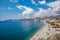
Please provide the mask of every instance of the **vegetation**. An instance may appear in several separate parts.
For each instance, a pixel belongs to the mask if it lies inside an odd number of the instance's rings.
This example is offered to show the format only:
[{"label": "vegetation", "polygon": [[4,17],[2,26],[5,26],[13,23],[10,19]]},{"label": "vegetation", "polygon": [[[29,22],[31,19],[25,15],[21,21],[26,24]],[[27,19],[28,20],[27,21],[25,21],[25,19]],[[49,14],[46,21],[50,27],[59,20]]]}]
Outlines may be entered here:
[{"label": "vegetation", "polygon": [[55,34],[47,38],[47,40],[60,40],[60,34],[56,33],[58,34]]}]

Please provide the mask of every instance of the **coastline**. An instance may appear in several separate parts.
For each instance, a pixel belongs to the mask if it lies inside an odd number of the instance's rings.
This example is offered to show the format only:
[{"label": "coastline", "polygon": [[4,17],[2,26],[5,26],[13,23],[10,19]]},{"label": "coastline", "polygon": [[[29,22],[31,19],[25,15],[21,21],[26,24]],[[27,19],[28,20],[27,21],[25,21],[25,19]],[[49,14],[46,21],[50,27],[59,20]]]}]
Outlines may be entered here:
[{"label": "coastline", "polygon": [[[30,39],[31,40],[56,40],[54,39],[58,40],[59,37],[59,40],[60,40],[60,31],[57,31],[60,30],[60,28],[57,30],[55,28],[51,28],[56,26],[52,26],[45,21],[47,20],[45,20],[41,22],[45,23],[44,24],[41,29],[36,32]],[[53,21],[52,19],[51,21]]]},{"label": "coastline", "polygon": [[38,30],[37,30],[29,36],[26,40],[30,40],[30,38],[32,38],[40,29],[44,26],[44,22],[42,20],[41,22],[42,24],[41,28],[40,26]]},{"label": "coastline", "polygon": [[[41,21],[45,24],[41,27],[43,28],[41,28],[29,39],[32,40],[41,40],[42,39],[47,40],[48,37],[56,33],[54,33],[55,31],[54,30],[56,29],[54,29],[51,31],[49,31],[48,27],[49,29],[48,24],[48,22],[47,24],[45,20]],[[50,32],[51,32],[51,33],[50,34]]]},{"label": "coastline", "polygon": [[47,29],[48,31],[47,23],[45,21],[41,21],[45,24],[42,26],[43,27],[39,29],[30,39],[31,40],[35,40],[33,39],[37,40],[44,37],[46,40],[47,35],[46,34]]}]

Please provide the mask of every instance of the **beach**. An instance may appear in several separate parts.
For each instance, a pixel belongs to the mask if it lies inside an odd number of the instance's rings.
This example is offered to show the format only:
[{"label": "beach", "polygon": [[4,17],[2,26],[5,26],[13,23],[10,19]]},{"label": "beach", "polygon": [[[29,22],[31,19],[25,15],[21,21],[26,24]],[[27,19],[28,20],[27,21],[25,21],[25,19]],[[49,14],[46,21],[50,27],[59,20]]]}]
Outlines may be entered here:
[{"label": "beach", "polygon": [[44,37],[46,40],[47,34],[46,36],[46,31],[48,31],[47,28],[47,23],[45,21],[43,27],[34,34],[33,37],[32,36],[30,40],[35,40],[33,39],[37,40]]},{"label": "beach", "polygon": [[49,24],[45,22],[47,21],[42,21],[44,22],[44,26],[33,35],[30,39],[31,40],[47,40],[47,38],[51,36],[57,34],[55,33],[59,33],[60,35],[60,31],[56,31],[56,30],[50,27],[49,29],[48,25]]}]

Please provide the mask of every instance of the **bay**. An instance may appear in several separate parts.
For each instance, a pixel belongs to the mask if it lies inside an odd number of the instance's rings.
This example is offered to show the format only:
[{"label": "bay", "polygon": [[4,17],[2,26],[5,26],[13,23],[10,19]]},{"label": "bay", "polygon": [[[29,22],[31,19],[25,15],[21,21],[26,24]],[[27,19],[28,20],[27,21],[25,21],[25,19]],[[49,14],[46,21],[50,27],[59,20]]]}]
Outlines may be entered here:
[{"label": "bay", "polygon": [[0,23],[0,40],[29,40],[30,37],[39,29],[43,26],[43,24],[40,20],[40,22],[28,21],[3,21],[1,22]]}]

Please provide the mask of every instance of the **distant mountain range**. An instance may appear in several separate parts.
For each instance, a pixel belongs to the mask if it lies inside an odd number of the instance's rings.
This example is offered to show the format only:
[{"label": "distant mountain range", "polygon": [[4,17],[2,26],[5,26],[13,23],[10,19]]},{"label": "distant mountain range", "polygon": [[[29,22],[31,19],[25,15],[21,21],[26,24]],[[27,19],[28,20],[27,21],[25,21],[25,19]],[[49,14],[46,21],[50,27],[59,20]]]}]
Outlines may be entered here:
[{"label": "distant mountain range", "polygon": [[55,20],[60,19],[60,15],[57,15],[53,16],[46,17],[43,19],[57,19]]},{"label": "distant mountain range", "polygon": [[45,17],[41,18],[41,17],[30,18],[26,19],[27,18],[23,19],[16,19],[4,20],[7,21],[38,21],[46,19],[51,19],[49,20],[56,19],[60,19],[60,15],[55,15],[57,16],[53,16]]}]

